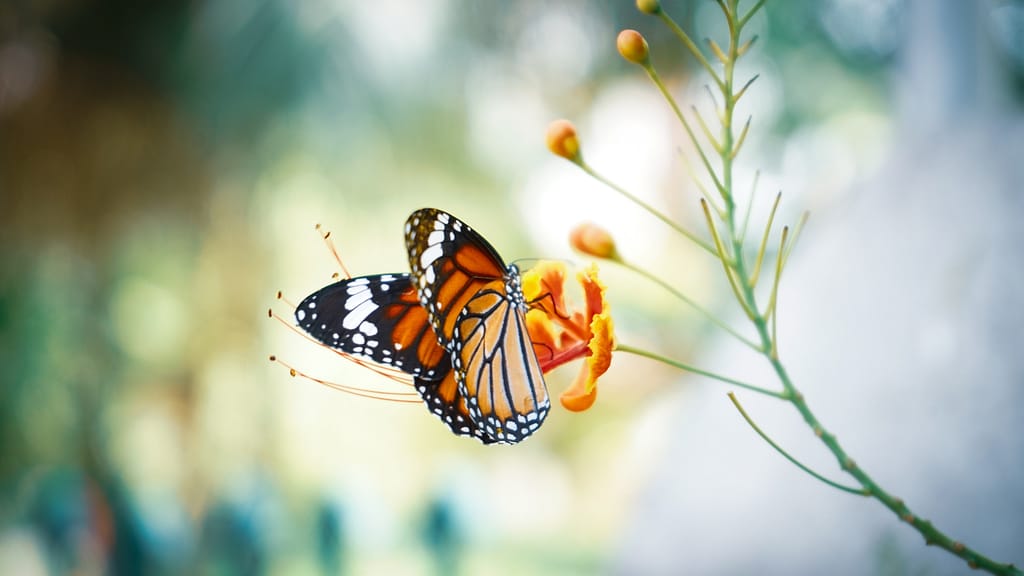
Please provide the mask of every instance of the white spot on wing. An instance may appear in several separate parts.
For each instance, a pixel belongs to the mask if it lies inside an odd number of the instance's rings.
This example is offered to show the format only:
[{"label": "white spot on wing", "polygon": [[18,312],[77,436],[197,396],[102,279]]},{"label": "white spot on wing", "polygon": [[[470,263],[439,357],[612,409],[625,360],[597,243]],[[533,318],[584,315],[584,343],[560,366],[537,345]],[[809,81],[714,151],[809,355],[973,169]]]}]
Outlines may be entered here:
[{"label": "white spot on wing", "polygon": [[351,296],[345,303],[345,310],[352,310],[371,298],[372,294],[369,289],[359,289],[357,292],[353,293],[350,287],[349,292]]},{"label": "white spot on wing", "polygon": [[443,255],[443,251],[440,245],[431,245],[425,250],[423,252],[420,257],[420,266],[425,270],[429,268],[431,264]]},{"label": "white spot on wing", "polygon": [[364,321],[374,310],[379,309],[377,305],[371,301],[365,301],[343,317],[342,327],[348,330],[353,330],[358,326],[365,323]]}]

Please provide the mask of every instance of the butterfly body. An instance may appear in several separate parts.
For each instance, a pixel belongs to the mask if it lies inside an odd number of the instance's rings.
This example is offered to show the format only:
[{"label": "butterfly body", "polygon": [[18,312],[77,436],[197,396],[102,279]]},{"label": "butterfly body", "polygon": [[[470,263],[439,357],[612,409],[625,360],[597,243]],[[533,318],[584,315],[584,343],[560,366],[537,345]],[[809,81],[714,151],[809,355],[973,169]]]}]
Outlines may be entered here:
[{"label": "butterfly body", "polygon": [[307,297],[296,309],[298,324],[320,342],[350,354],[401,370],[413,376],[415,387],[429,409],[456,434],[475,437],[484,443],[517,443],[539,428],[551,407],[543,376],[526,328],[527,304],[523,295],[519,270],[514,264],[506,266],[492,246],[467,225],[446,212],[426,208],[413,213],[406,222],[405,235],[412,274],[386,274],[341,280]]}]

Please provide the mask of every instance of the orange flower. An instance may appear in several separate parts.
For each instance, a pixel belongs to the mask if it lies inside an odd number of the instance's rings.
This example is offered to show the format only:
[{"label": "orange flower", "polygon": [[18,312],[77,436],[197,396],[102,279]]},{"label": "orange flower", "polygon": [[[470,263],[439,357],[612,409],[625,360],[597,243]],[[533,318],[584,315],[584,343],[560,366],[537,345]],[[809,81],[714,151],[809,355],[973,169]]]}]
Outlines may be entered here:
[{"label": "orange flower", "polygon": [[560,397],[561,404],[568,410],[577,411],[587,410],[594,402],[597,394],[596,380],[609,369],[614,342],[613,323],[605,296],[605,287],[598,278],[596,264],[577,274],[585,296],[585,309],[581,311],[572,309],[567,305],[564,290],[566,271],[563,263],[544,261],[523,275],[523,289],[526,299],[535,304],[527,314],[527,327],[542,369],[545,373],[568,362],[581,358],[586,359],[574,382]]}]

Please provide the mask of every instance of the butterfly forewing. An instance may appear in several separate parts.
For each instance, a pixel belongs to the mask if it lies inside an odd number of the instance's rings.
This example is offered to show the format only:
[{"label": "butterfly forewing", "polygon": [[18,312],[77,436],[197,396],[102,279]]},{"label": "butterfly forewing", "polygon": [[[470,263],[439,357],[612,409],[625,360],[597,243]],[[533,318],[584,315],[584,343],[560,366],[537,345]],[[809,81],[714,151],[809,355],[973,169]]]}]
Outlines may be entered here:
[{"label": "butterfly forewing", "polygon": [[526,328],[524,303],[518,270],[513,266],[505,267],[499,255],[480,235],[450,214],[435,209],[423,209],[412,214],[406,224],[406,239],[414,283],[439,341],[452,355],[459,395],[465,398],[472,421],[494,442],[516,443],[537,429],[546,415],[550,405],[542,374]]},{"label": "butterfly forewing", "polygon": [[418,295],[408,274],[384,274],[343,280],[325,287],[304,299],[296,308],[295,317],[300,327],[321,343],[349,354],[369,359],[380,364],[393,367],[426,380],[438,380],[444,378],[451,369],[450,355],[438,343],[430,324],[427,312],[420,304]]},{"label": "butterfly forewing", "polygon": [[411,214],[406,224],[406,241],[412,275],[423,306],[427,311],[440,341],[449,348],[457,316],[469,301],[489,282],[503,278],[506,271],[499,255],[483,238],[468,226],[449,214],[435,209],[421,209]]}]

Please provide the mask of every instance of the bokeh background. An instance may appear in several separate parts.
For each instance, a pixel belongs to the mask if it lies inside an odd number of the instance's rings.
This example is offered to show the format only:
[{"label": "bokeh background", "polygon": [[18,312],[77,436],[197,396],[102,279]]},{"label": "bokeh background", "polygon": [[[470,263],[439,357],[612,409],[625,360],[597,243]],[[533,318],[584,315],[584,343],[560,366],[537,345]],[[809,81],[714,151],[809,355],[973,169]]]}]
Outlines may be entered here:
[{"label": "bokeh background", "polygon": [[[266,359],[272,353],[311,374],[349,385],[388,387],[389,383],[320,349],[266,316],[269,306],[287,318],[288,304],[329,282],[338,266],[313,227],[323,223],[354,275],[406,269],[401,228],[410,211],[428,205],[451,211],[484,233],[509,261],[561,257],[579,266],[565,239],[572,225],[591,219],[614,231],[623,252],[739,324],[713,260],[544,149],[544,127],[559,116],[575,120],[590,164],[694,230],[701,224],[685,159],[693,153],[658,93],[614,51],[617,30],[636,27],[649,38],[655,63],[680,99],[709,111],[704,79],[669,32],[626,2],[311,1],[27,0],[0,5],[0,574],[227,574],[956,573],[966,568],[898,524],[885,509],[815,484],[761,444],[725,401],[723,386],[619,354],[603,381],[598,404],[580,415],[556,408],[540,432],[520,446],[487,448],[451,435],[420,407],[357,398],[299,378]],[[761,169],[756,215],[783,189],[782,219],[792,222],[804,208],[815,212],[785,283],[780,332],[798,383],[865,468],[955,535],[998,558],[1024,564],[1024,420],[1022,206],[1024,3],[1018,1],[802,0],[772,3],[751,25],[760,38],[739,74],[762,74],[740,111],[755,118],[737,175],[744,191]],[[659,288],[606,265],[603,269],[621,340],[727,373],[771,382],[755,356],[735,347]],[[749,398],[753,416],[802,457],[831,473],[835,467],[791,409]],[[722,38],[721,16],[714,1],[665,2],[667,9],[696,36]],[[571,365],[548,377],[555,396],[575,375]]]}]

